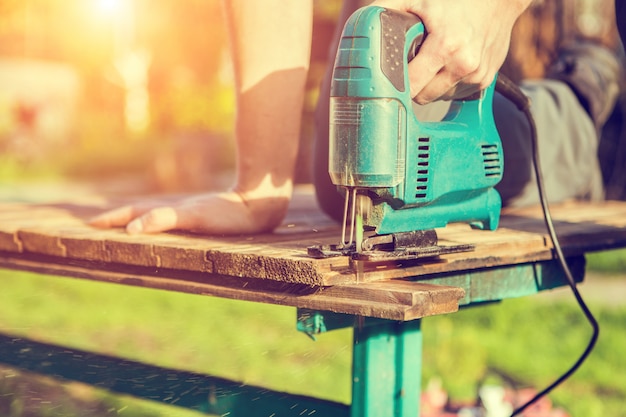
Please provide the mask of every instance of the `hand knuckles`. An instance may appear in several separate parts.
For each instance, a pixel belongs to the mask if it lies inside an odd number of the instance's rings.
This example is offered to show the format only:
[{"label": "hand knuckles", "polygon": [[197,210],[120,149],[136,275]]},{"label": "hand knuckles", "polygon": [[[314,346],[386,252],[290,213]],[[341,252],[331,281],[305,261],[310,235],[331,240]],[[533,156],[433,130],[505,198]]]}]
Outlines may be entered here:
[{"label": "hand knuckles", "polygon": [[490,86],[492,81],[493,81],[493,77],[485,77],[479,84],[480,91],[481,90],[483,90],[489,87]]},{"label": "hand knuckles", "polygon": [[171,211],[171,209],[164,207],[158,207],[160,208],[155,208],[149,211],[142,217],[142,221],[144,225],[153,225],[162,222],[166,218],[167,218]]},{"label": "hand knuckles", "polygon": [[413,98],[413,99],[417,104],[421,105],[425,105],[433,101],[427,98],[422,95],[418,95]]},{"label": "hand knuckles", "polygon": [[480,70],[480,63],[481,65],[480,57],[478,55],[471,53],[464,53],[457,56],[457,70],[461,76],[466,76],[475,73]]},{"label": "hand knuckles", "polygon": [[476,86],[477,90],[483,90],[489,87],[493,81],[497,73],[491,71],[487,68],[483,68],[483,69],[474,74],[470,83]]}]

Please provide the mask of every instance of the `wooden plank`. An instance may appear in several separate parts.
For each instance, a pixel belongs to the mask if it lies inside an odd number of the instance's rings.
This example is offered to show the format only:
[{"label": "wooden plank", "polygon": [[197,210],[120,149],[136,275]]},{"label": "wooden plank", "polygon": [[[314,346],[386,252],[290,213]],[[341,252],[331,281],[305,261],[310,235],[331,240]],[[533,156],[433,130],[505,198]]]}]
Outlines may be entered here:
[{"label": "wooden plank", "polygon": [[6,253],[0,255],[0,268],[5,268],[43,273],[55,276],[66,276],[120,284],[218,297],[335,312],[339,313],[404,321],[437,314],[444,314],[458,311],[458,301],[466,295],[462,288],[424,283],[414,283],[397,279],[377,282],[325,287],[315,287],[275,282],[271,285],[256,279],[240,279],[212,274],[211,280],[204,280],[205,276],[187,276],[168,271],[157,276],[148,274],[148,269],[130,269],[126,271],[98,268],[93,265],[57,264],[44,257],[37,259],[25,259]]},{"label": "wooden plank", "polygon": [[[318,210],[310,188],[297,192],[283,225],[272,234],[232,237],[217,237],[175,233],[148,235],[128,235],[121,229],[102,230],[91,228],[84,221],[104,207],[101,201],[91,205],[85,202],[68,204],[30,204],[0,203],[0,251],[20,254],[26,259],[38,256],[49,256],[48,260],[60,266],[78,261],[93,261],[105,269],[110,265],[186,271],[201,274],[202,279],[211,279],[211,275],[272,281],[316,287],[367,282],[485,268],[551,259],[553,255],[540,208],[534,207],[504,211],[499,229],[495,231],[472,230],[466,225],[451,225],[438,231],[442,244],[474,244],[476,249],[471,252],[447,255],[437,259],[414,262],[394,262],[367,266],[358,277],[348,258],[311,259],[305,252],[310,245],[335,243],[339,240],[340,228]],[[571,202],[553,206],[551,210],[560,240],[567,254],[574,255],[590,251],[626,246],[626,202],[581,203]]]},{"label": "wooden plank", "polygon": [[67,217],[65,212],[44,207],[34,206],[23,204],[5,203],[0,205],[0,250],[16,252],[21,252],[24,250],[23,243],[18,235],[20,231],[32,226],[36,226],[41,225],[43,221],[52,226]]},{"label": "wooden plank", "polygon": [[[587,202],[583,203],[572,201],[551,206],[551,211],[555,228],[560,241],[566,254],[579,254],[608,249],[626,247],[626,237],[623,233],[626,229],[626,203],[619,201]],[[525,231],[536,234],[545,233],[546,228],[543,218],[543,213],[539,207],[529,207],[521,209],[503,211],[503,227],[518,231]]]}]

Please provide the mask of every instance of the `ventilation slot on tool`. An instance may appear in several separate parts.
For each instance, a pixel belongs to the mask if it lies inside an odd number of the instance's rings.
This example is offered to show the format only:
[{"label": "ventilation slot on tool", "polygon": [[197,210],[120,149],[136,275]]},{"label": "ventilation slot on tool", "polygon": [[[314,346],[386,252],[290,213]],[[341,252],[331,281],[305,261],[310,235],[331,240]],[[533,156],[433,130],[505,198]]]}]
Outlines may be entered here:
[{"label": "ventilation slot on tool", "polygon": [[490,177],[501,176],[501,169],[502,167],[500,159],[500,155],[498,151],[498,145],[494,144],[490,145],[481,145],[483,158],[485,173],[486,177]]},{"label": "ventilation slot on tool", "polygon": [[417,170],[416,183],[417,181],[415,199],[426,199],[428,186],[429,175],[430,141],[428,137],[418,138],[418,147]]}]

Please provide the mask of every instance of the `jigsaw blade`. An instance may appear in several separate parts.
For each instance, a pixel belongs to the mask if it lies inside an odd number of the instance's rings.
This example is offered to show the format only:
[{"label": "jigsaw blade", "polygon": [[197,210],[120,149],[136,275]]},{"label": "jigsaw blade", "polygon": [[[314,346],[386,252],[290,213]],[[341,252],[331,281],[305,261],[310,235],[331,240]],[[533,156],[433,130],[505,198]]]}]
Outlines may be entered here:
[{"label": "jigsaw blade", "polygon": [[357,252],[361,252],[364,236],[364,227],[368,212],[371,205],[369,198],[365,195],[358,193],[357,188],[346,187],[344,211],[343,221],[342,236],[341,241],[344,249],[353,248]]},{"label": "jigsaw blade", "polygon": [[369,210],[371,206],[371,202],[369,198],[365,195],[357,193],[356,196],[356,201],[354,202],[356,206],[355,215],[356,216],[355,223],[356,230],[355,231],[355,243],[356,247],[355,251],[359,253],[363,251],[364,236],[366,220],[369,214]]}]

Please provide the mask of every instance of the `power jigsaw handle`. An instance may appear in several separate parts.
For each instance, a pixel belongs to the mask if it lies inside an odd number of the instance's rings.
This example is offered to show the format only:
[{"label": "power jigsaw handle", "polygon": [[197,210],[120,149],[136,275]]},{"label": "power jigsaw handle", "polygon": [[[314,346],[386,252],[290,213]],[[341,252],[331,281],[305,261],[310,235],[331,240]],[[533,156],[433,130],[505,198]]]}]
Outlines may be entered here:
[{"label": "power jigsaw handle", "polygon": [[[373,6],[367,6],[356,11],[345,24],[335,61],[333,80],[331,87],[331,97],[373,97],[369,88],[382,89],[379,78],[382,75],[394,90],[377,93],[397,96],[397,92],[410,94],[407,74],[405,70],[405,64],[414,58],[426,33],[421,20],[414,14]],[[368,79],[378,85],[365,86],[362,81]]]},{"label": "power jigsaw handle", "polygon": [[405,62],[409,62],[416,56],[426,34],[424,26],[420,18],[414,14],[387,9],[380,13],[381,38],[380,65],[383,73],[399,92],[410,92],[410,87],[408,81],[408,74],[405,70]]}]

